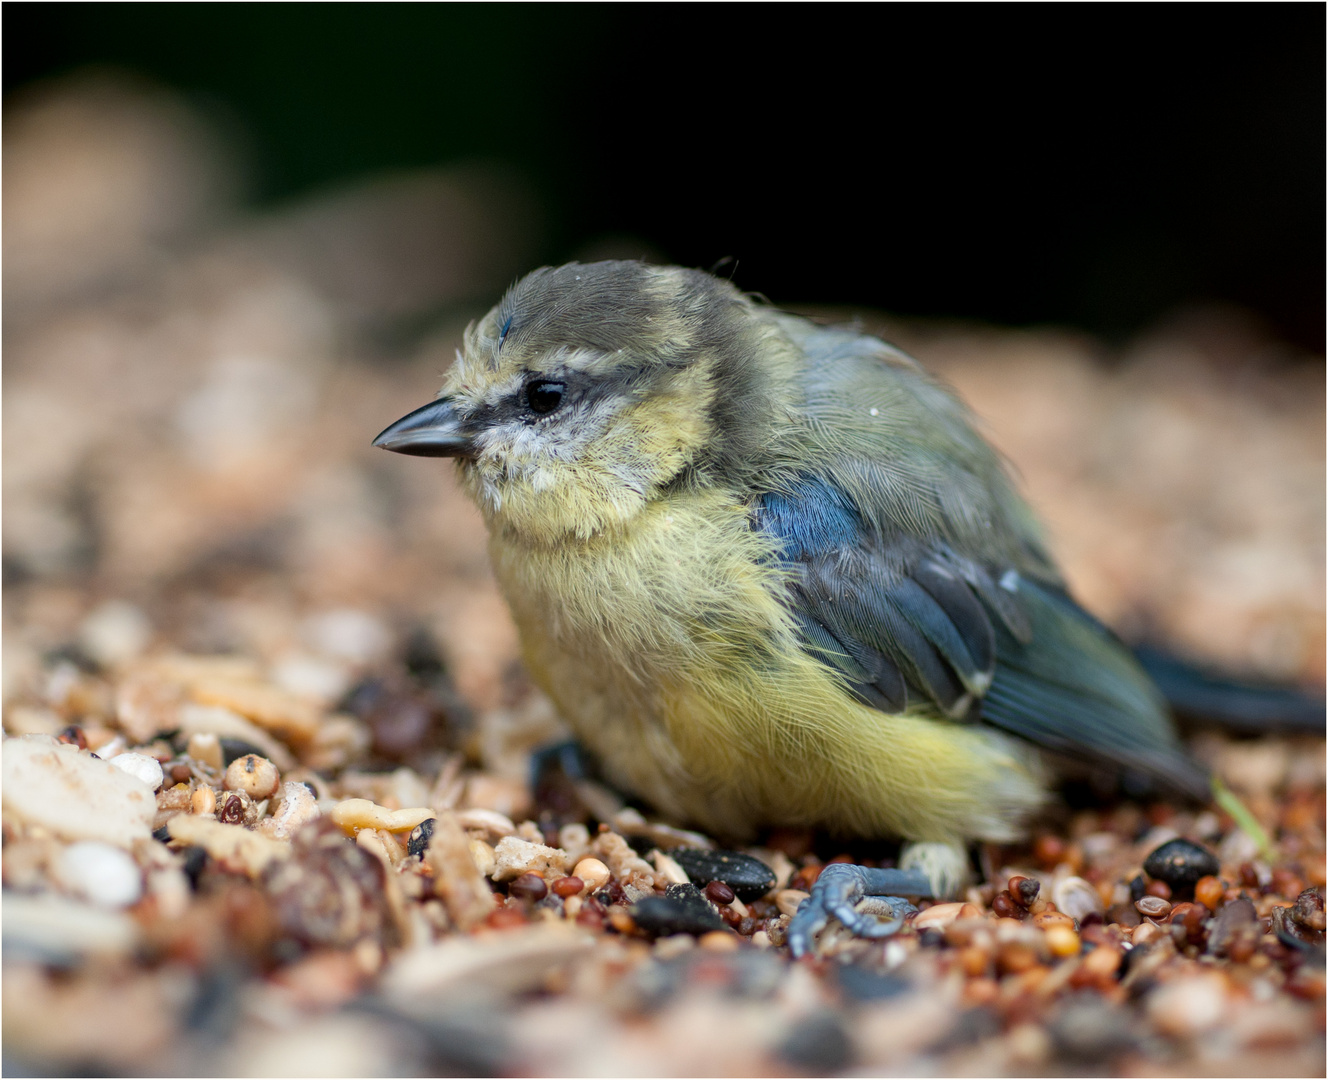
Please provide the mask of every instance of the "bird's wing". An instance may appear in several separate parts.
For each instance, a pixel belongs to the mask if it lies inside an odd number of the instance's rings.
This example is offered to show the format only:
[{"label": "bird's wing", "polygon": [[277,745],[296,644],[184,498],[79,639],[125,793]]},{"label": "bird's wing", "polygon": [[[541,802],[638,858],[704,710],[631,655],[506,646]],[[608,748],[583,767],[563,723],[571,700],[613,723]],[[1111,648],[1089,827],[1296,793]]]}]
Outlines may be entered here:
[{"label": "bird's wing", "polygon": [[754,523],[776,542],[790,576],[788,600],[806,648],[839,672],[861,701],[886,711],[918,710],[957,720],[982,720],[1061,754],[1143,773],[1200,797],[1207,789],[1205,774],[1179,748],[1161,698],[1123,645],[1054,584],[1039,582],[1013,568],[963,555],[945,543],[899,534],[888,538],[869,525],[845,491],[827,479],[805,475],[755,500]]}]

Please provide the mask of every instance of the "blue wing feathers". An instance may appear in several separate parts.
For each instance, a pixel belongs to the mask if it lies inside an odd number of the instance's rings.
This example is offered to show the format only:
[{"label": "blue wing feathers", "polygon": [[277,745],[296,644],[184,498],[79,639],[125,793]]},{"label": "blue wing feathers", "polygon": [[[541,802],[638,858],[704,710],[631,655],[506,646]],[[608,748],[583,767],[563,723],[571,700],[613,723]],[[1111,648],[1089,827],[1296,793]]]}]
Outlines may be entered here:
[{"label": "blue wing feathers", "polygon": [[926,544],[906,536],[883,537],[870,528],[847,494],[823,477],[803,475],[780,492],[761,495],[754,509],[754,524],[777,540],[784,563],[794,572],[789,598],[807,649],[840,672],[851,690],[865,703],[891,712],[920,707],[955,719],[980,719],[1058,753],[1145,772],[1188,794],[1203,796],[1206,774],[1179,750],[1163,701],[1123,645],[1057,586],[1030,580],[1007,567],[985,566],[958,556],[943,543]]}]

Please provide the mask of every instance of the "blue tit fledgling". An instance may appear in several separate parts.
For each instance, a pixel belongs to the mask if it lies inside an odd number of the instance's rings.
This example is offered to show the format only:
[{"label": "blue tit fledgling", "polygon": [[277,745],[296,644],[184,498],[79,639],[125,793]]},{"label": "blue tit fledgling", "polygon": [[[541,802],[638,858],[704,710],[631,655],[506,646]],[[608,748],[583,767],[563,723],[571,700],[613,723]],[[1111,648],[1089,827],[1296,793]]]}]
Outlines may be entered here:
[{"label": "blue tit fledgling", "polygon": [[836,832],[911,841],[898,871],[826,881],[818,918],[832,912],[853,925],[848,903],[861,892],[919,894],[953,888],[958,866],[936,857],[975,840],[1014,840],[1046,798],[1052,759],[1074,759],[1146,775],[1179,792],[1204,797],[1207,777],[1178,744],[1163,701],[1125,647],[1069,597],[1030,512],[962,404],[907,355],[873,337],[780,313],[705,272],[628,262],[541,268],[520,281],[471,329],[439,398],[387,428],[374,444],[406,454],[455,457],[462,484],[487,520],[493,566],[519,629],[528,668],[612,782],[675,818],[736,839],[769,825],[817,825]]}]

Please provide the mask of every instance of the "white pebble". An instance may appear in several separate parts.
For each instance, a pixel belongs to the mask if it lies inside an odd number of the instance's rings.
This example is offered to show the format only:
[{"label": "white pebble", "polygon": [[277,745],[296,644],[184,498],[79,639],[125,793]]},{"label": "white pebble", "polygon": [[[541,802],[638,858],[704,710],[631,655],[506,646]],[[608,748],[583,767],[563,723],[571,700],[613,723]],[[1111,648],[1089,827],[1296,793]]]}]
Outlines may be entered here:
[{"label": "white pebble", "polygon": [[26,736],[3,741],[3,806],[6,819],[44,827],[56,835],[71,840],[99,840],[128,847],[137,839],[150,837],[156,810],[156,800],[142,781],[98,758],[43,736]]},{"label": "white pebble", "polygon": [[119,957],[129,953],[134,947],[140,935],[139,926],[129,914],[108,911],[54,894],[27,895],[7,891],[4,900],[4,947],[7,957],[31,955],[66,963],[89,954]]},{"label": "white pebble", "polygon": [[577,863],[571,874],[585,883],[588,892],[593,892],[608,882],[611,876],[608,866],[598,859],[586,858]]},{"label": "white pebble", "polygon": [[347,608],[330,611],[310,618],[305,623],[305,635],[310,645],[326,656],[358,663],[368,663],[382,656],[391,645],[391,634],[380,621],[361,611]]},{"label": "white pebble", "polygon": [[142,875],[132,857],[121,848],[98,841],[81,841],[63,849],[53,869],[58,882],[70,892],[103,908],[118,909],[134,904],[142,896]]},{"label": "white pebble", "polygon": [[111,600],[101,605],[84,620],[79,630],[79,644],[93,659],[106,666],[117,666],[132,660],[141,654],[150,642],[152,635],[151,623],[140,609],[122,600]]},{"label": "white pebble", "polygon": [[322,658],[301,654],[293,654],[283,658],[272,669],[272,679],[276,684],[291,692],[330,703],[340,699],[350,687],[353,675],[344,665]]},{"label": "white pebble", "polygon": [[1053,890],[1053,900],[1058,910],[1080,921],[1092,914],[1104,914],[1105,910],[1101,897],[1096,888],[1085,879],[1075,876],[1070,876],[1057,883]]},{"label": "white pebble", "polygon": [[261,832],[276,839],[288,839],[304,825],[319,818],[321,813],[316,798],[303,783],[288,781],[282,785],[281,798],[272,816],[261,821],[258,828]]},{"label": "white pebble", "polygon": [[495,847],[495,867],[491,873],[495,881],[509,880],[531,871],[539,872],[548,879],[565,875],[569,864],[565,851],[521,839],[516,836],[509,836],[502,839]]},{"label": "white pebble", "polygon": [[164,775],[160,763],[150,756],[133,752],[124,752],[110,759],[110,764],[139,779],[155,792],[163,784]]},{"label": "white pebble", "polygon": [[1148,1014],[1157,1028],[1167,1034],[1184,1037],[1193,1036],[1217,1027],[1226,1017],[1228,998],[1225,981],[1221,975],[1207,972],[1173,979],[1157,988],[1148,997]]}]

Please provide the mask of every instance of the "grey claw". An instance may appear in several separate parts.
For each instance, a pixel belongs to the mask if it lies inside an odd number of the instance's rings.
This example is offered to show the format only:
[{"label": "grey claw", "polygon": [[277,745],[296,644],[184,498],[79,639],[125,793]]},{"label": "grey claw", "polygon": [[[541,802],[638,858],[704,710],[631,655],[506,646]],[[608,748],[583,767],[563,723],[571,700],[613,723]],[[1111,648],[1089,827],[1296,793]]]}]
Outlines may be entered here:
[{"label": "grey claw", "polygon": [[[869,939],[880,939],[899,932],[911,907],[906,901],[888,896],[888,892],[909,890],[910,895],[930,895],[931,890],[925,879],[911,873],[891,870],[875,870],[850,864],[833,864],[824,868],[813,887],[810,895],[800,906],[789,925],[787,940],[793,957],[800,957],[810,950],[813,940],[833,916],[855,935]],[[878,913],[891,915],[891,921],[883,924],[871,916]],[[867,897],[871,897],[863,911],[857,910],[857,905]]]}]

